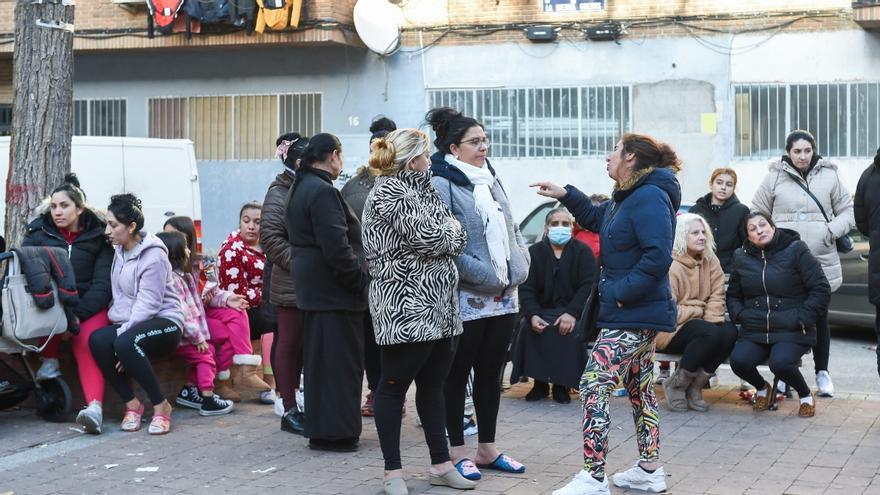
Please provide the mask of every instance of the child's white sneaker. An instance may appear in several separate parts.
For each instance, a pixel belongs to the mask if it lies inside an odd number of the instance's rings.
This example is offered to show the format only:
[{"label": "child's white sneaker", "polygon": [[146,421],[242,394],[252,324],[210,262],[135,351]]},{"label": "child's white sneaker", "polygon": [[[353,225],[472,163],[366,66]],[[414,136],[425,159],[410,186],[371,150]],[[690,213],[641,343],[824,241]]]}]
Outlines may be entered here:
[{"label": "child's white sneaker", "polygon": [[659,493],[667,489],[665,470],[661,467],[650,474],[637,464],[635,466],[623,472],[614,474],[612,478],[614,485],[618,487]]},{"label": "child's white sneaker", "polygon": [[553,495],[610,495],[609,485],[606,476],[601,482],[592,477],[586,470],[581,470],[570,482],[560,489],[553,491]]},{"label": "child's white sneaker", "polygon": [[56,378],[61,376],[60,368],[58,359],[50,358],[44,358],[42,363],[36,374],[36,380],[47,380]]}]

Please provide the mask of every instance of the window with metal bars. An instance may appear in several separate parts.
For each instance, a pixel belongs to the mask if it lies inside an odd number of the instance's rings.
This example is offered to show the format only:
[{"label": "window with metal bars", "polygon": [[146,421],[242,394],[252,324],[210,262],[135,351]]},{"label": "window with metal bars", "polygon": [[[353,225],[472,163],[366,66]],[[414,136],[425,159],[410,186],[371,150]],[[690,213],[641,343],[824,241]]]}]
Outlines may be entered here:
[{"label": "window with metal bars", "polygon": [[452,107],[481,122],[491,143],[491,156],[501,158],[593,157],[607,155],[622,134],[630,130],[630,86],[589,86],[587,87],[468,89],[436,90],[429,92],[430,107]]},{"label": "window with metal bars", "polygon": [[0,104],[0,136],[7,136],[11,134],[12,122],[12,104]]},{"label": "window with metal bars", "polygon": [[781,155],[784,151],[786,135],[792,130],[799,129],[809,130],[816,138],[819,153],[826,156],[845,157],[872,157],[880,143],[880,83],[830,83],[826,84],[751,84],[734,86],[735,137],[734,155],[741,158],[763,158]]},{"label": "window with metal bars", "polygon": [[85,136],[126,136],[126,99],[76,99],[74,103],[74,135]]},{"label": "window with metal bars", "polygon": [[197,160],[256,160],[271,159],[275,157],[275,140],[282,132],[296,132],[309,136],[320,133],[322,128],[322,94],[317,93],[295,94],[170,97],[152,98],[148,99],[148,136],[159,138],[185,138],[193,141]]}]

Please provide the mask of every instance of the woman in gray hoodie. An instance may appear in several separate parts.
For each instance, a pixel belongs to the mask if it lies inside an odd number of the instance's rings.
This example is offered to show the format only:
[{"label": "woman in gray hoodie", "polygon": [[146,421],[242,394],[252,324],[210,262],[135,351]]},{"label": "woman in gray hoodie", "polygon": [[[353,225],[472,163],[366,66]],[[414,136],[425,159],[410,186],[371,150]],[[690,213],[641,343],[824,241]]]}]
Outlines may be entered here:
[{"label": "woman in gray hoodie", "polygon": [[134,394],[127,378],[136,380],[146,392],[155,410],[149,428],[149,434],[166,434],[170,429],[171,405],[161,392],[158,380],[150,363],[150,358],[167,356],[175,352],[180,341],[184,318],[182,303],[175,288],[166,246],[156,236],[142,231],[144,220],[140,200],[130,194],[114,195],[108,208],[106,232],[115,249],[111,271],[112,301],[108,315],[113,324],[95,331],[89,339],[91,351],[106,380],[125,403],[126,410],[121,426],[123,431],[133,432],[140,429],[144,406]]}]

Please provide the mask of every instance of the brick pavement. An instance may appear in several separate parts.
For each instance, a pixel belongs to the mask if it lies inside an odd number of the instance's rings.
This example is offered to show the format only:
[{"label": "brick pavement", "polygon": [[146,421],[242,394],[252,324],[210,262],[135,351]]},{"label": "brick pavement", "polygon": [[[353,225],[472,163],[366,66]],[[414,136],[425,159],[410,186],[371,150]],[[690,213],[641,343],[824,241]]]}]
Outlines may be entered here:
[{"label": "brick pavement", "polygon": [[[0,494],[159,493],[211,494],[236,492],[300,494],[381,494],[382,460],[373,422],[365,419],[360,452],[350,454],[310,452],[304,438],[278,431],[279,420],[267,405],[240,404],[233,415],[204,419],[191,410],[176,410],[172,434],[165,437],[149,437],[145,430],[129,435],[117,430],[115,417],[107,422],[108,433],[96,437],[78,433],[70,424],[45,424],[25,410],[0,412]],[[797,418],[795,400],[782,401],[779,411],[755,414],[730,385],[706,393],[714,408],[708,413],[662,414],[661,456],[668,475],[671,494],[880,494],[880,396],[838,394],[834,399],[819,399],[816,418]],[[528,465],[525,475],[503,475],[486,472],[474,494],[546,494],[565,483],[580,466],[580,404],[559,405],[552,402],[526,403],[522,398],[530,386],[519,383],[503,396],[497,445]],[[428,456],[421,432],[415,425],[415,407],[410,399],[402,437],[402,452],[410,493],[442,494],[459,492],[427,485]],[[613,398],[608,472],[628,468],[637,458],[629,405],[625,398]],[[468,445],[475,446],[476,437],[467,437]],[[612,487],[612,493],[628,493]],[[137,471],[151,466],[158,470]]]}]

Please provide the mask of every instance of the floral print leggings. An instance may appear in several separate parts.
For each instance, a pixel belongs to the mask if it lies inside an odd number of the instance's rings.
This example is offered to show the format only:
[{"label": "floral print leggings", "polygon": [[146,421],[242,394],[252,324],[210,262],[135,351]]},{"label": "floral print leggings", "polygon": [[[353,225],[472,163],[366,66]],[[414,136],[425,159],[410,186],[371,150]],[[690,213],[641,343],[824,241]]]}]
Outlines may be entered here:
[{"label": "floral print leggings", "polygon": [[580,393],[584,409],[583,431],[584,445],[584,470],[594,477],[600,478],[604,476],[605,459],[610,421],[609,398],[612,390],[623,380],[632,406],[640,461],[650,462],[659,460],[659,423],[658,404],[653,389],[654,349],[655,330],[639,329],[603,329],[597,338],[581,379]]}]

